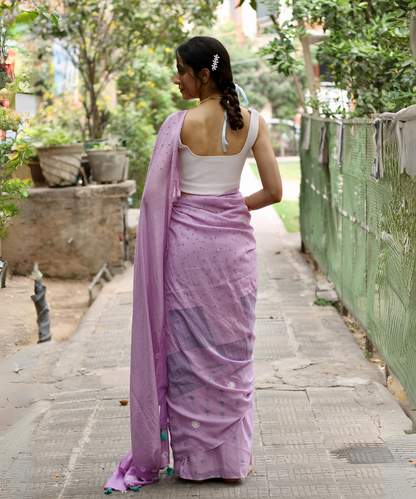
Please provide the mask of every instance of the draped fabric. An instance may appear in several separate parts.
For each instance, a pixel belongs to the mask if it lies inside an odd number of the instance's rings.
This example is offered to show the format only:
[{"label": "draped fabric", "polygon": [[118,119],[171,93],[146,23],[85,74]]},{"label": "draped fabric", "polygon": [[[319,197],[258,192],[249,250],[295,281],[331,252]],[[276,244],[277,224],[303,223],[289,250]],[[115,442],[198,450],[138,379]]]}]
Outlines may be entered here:
[{"label": "draped fabric", "polygon": [[123,491],[130,487],[148,484],[158,480],[159,470],[165,468],[169,461],[169,440],[161,440],[163,430],[167,433],[166,389],[167,385],[165,336],[163,332],[164,324],[164,264],[169,223],[173,202],[179,195],[177,164],[179,137],[186,111],[178,111],[167,118],[159,131],[146,179],[141,206],[135,254],[134,274],[130,390],[130,406],[132,450],[122,461],[106,484],[105,489],[111,488]]},{"label": "draped fabric", "polygon": [[122,491],[159,480],[159,471],[169,464],[169,432],[171,436],[176,475],[185,478],[203,479],[212,477],[239,478],[246,476],[251,459],[253,415],[253,373],[254,311],[257,287],[257,265],[255,243],[248,210],[238,188],[218,196],[179,196],[177,164],[180,131],[186,112],[177,112],[169,117],[160,129],[147,176],[142,202],[136,247],[134,277],[130,399],[132,448],[104,487]]},{"label": "draped fabric", "polygon": [[175,475],[195,480],[215,477],[240,478],[247,475],[251,457],[253,390],[253,356],[255,308],[257,288],[257,268],[256,247],[248,209],[240,192],[235,189],[218,196],[205,196],[197,195],[181,197],[174,203],[170,222],[165,270],[165,299],[168,381],[168,409],[174,461]]}]

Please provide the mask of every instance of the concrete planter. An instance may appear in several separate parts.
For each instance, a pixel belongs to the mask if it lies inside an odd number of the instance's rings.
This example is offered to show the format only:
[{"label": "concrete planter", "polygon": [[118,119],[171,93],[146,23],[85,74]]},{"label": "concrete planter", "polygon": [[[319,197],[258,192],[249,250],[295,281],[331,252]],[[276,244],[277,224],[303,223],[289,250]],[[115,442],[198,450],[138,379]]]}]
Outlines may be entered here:
[{"label": "concrete planter", "polygon": [[37,152],[39,156],[41,169],[44,176],[47,182],[50,187],[67,186],[71,186],[76,184],[81,164],[82,155],[84,148],[83,144],[68,145],[45,147],[38,148]]},{"label": "concrete planter", "polygon": [[127,177],[126,172],[128,165],[127,149],[124,146],[119,148],[109,149],[87,149],[88,158],[90,163],[93,177],[96,182],[101,183],[114,183],[122,181]]},{"label": "concrete planter", "polygon": [[26,94],[17,93],[15,96],[15,109],[17,112],[29,114],[31,116],[36,115],[37,109],[39,105],[41,100],[40,96],[31,94]]}]

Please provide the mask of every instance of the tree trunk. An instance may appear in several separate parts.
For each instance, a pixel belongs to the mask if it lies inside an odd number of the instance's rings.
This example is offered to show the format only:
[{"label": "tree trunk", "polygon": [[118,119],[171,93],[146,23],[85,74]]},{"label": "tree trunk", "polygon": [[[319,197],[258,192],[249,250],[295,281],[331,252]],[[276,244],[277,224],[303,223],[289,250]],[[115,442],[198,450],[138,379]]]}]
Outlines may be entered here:
[{"label": "tree trunk", "polygon": [[[312,100],[317,100],[316,88],[316,84],[314,68],[312,63],[312,59],[308,37],[302,37],[301,41],[303,49],[303,53],[304,57],[306,74],[307,78],[308,86]],[[299,25],[304,26],[304,22],[298,19]]]}]

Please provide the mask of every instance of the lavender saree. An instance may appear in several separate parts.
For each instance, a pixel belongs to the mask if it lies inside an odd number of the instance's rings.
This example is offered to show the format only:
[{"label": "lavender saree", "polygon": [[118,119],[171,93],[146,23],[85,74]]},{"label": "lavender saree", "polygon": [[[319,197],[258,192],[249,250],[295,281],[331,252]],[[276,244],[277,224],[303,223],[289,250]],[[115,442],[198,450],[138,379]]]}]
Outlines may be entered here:
[{"label": "lavender saree", "polygon": [[169,433],[173,452],[175,475],[183,478],[200,480],[213,477],[240,478],[246,476],[252,457],[253,405],[253,354],[257,267],[255,243],[248,210],[238,188],[217,196],[180,196],[178,174],[178,148],[180,132],[186,112],[180,111],[168,117],[160,129],[147,176],[142,202],[135,255],[130,397],[132,449],[122,460],[105,487],[121,491],[158,481],[160,471],[169,464]]}]

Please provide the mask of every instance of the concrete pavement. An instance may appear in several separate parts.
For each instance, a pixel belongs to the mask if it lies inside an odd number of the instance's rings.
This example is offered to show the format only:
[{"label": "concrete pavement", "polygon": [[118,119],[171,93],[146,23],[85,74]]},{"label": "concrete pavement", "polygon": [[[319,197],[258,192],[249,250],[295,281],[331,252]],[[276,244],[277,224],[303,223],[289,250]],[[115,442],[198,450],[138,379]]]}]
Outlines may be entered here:
[{"label": "concrete pavement", "polygon": [[[141,488],[140,496],[158,499],[189,498],[211,499],[230,498],[290,498],[294,497],[416,499],[416,468],[408,462],[416,457],[416,435],[406,433],[412,425],[383,384],[383,376],[378,367],[368,362],[335,308],[314,306],[316,277],[299,253],[300,241],[298,234],[288,234],[272,207],[253,213],[259,260],[259,288],[256,325],[255,368],[256,373],[254,465],[253,473],[239,484],[229,485],[217,480],[197,485],[161,474],[161,482]],[[132,306],[132,266],[126,272],[105,286],[70,341],[29,346],[7,361],[0,362],[3,383],[0,392],[0,433],[1,459],[0,498],[15,499],[92,499],[103,497],[103,486],[119,461],[130,448],[129,408],[120,406],[119,399],[128,398],[131,314]],[[246,194],[254,191],[256,179],[246,167],[241,190]],[[137,492],[128,491],[124,495],[133,497]],[[111,497],[122,495],[115,491]]]}]

